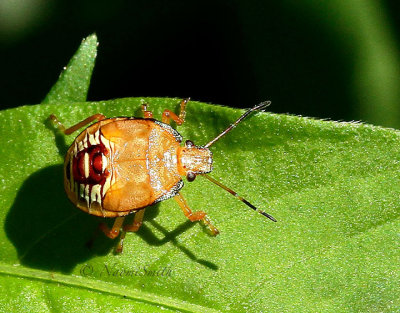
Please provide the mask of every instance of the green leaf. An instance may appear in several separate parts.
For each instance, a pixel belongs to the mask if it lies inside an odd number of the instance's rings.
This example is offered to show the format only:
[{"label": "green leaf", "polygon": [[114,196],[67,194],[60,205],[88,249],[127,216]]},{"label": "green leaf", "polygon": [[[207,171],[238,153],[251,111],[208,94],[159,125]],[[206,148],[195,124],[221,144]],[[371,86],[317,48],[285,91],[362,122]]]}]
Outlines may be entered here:
[{"label": "green leaf", "polygon": [[[62,164],[65,151],[74,138],[57,132],[47,119],[50,114],[56,114],[67,127],[95,113],[102,113],[108,116],[141,116],[141,99],[127,98],[101,102],[70,102],[85,99],[91,70],[85,64],[94,64],[95,36],[92,41],[85,53],[81,47],[68,69],[53,88],[46,104],[1,111],[0,140],[0,219],[5,224],[0,233],[0,286],[6,291],[0,299],[0,311],[62,312],[173,312],[393,312],[400,308],[399,285],[399,191],[399,131],[361,124],[328,122],[293,116],[261,113],[252,116],[211,147],[214,154],[213,176],[277,219],[279,223],[273,223],[250,209],[221,189],[200,177],[192,183],[187,183],[182,191],[192,209],[206,211],[222,233],[217,237],[212,237],[197,223],[189,223],[173,200],[168,200],[147,209],[143,226],[137,234],[127,234],[123,255],[113,255],[115,242],[96,232],[97,226],[102,219],[85,214],[69,203],[63,189]],[[200,145],[207,143],[236,119],[243,111],[196,102],[189,102],[186,123],[177,128],[182,135]],[[179,99],[146,98],[155,117],[160,119],[163,109],[178,109]],[[86,72],[82,89],[78,89],[79,73]],[[91,239],[93,243],[90,248],[86,245]]]},{"label": "green leaf", "polygon": [[[174,201],[168,200],[147,210],[144,224],[138,234],[127,234],[123,255],[113,255],[112,249],[115,242],[98,235],[91,250],[86,247],[100,219],[81,212],[67,201],[62,184],[62,153],[73,138],[55,134],[53,128],[44,121],[53,112],[68,126],[100,111],[107,116],[140,115],[140,99],[126,99],[109,101],[28,106],[1,112],[0,139],[1,219],[4,223],[0,251],[0,283],[8,292],[0,301],[0,311],[15,311],[20,307],[31,306],[33,311],[83,311],[154,312],[160,309],[199,312],[227,311],[236,312],[350,312],[392,312],[399,308],[399,194],[400,190],[399,163],[400,147],[398,131],[360,124],[328,122],[293,116],[258,113],[247,120],[212,147],[215,165],[212,175],[276,218],[279,223],[273,223],[251,210],[235,198],[200,177],[193,183],[186,183],[183,192],[193,210],[205,210],[222,233],[217,237],[210,237],[199,224],[188,222]],[[239,116],[242,111],[190,101],[185,124],[178,128],[182,135],[198,144],[205,144]],[[147,98],[148,102],[156,117],[160,117],[164,108],[175,109],[179,103],[178,99]],[[147,271],[155,271],[165,269],[165,276],[141,276]]]},{"label": "green leaf", "polygon": [[88,90],[97,52],[97,48],[98,44],[96,35],[94,34],[89,36],[83,40],[79,48],[69,63],[64,69],[55,85],[51,89],[43,101],[43,103],[72,102],[86,101]]}]

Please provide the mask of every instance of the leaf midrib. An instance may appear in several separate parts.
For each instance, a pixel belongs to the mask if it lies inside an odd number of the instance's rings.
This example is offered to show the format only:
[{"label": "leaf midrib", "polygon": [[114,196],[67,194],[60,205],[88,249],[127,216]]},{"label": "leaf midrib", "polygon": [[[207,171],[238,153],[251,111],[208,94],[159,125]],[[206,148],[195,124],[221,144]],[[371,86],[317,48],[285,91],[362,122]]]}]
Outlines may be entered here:
[{"label": "leaf midrib", "polygon": [[118,285],[113,283],[74,275],[66,275],[57,273],[53,273],[35,269],[30,269],[19,266],[12,266],[4,263],[0,263],[0,275],[7,276],[12,276],[21,278],[25,278],[33,280],[43,281],[47,283],[60,284],[67,286],[80,288],[121,297],[127,298],[141,302],[145,302],[152,305],[165,307],[186,312],[220,312],[213,309],[188,302],[170,298],[146,292],[119,284]]}]

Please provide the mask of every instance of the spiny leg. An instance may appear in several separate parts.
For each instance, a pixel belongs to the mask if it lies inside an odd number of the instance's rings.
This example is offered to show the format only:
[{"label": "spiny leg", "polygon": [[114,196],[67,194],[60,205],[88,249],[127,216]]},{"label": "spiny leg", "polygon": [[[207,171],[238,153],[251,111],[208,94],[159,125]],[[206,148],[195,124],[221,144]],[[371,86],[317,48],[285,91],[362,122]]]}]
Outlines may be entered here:
[{"label": "spiny leg", "polygon": [[173,112],[169,110],[168,109],[164,110],[162,117],[162,122],[167,124],[171,124],[170,123],[171,118],[173,120],[178,124],[176,125],[181,125],[184,123],[186,115],[186,106],[187,104],[190,100],[190,98],[188,98],[182,100],[180,106],[180,111],[179,116],[177,115]]},{"label": "spiny leg", "polygon": [[185,216],[192,222],[201,220],[204,224],[208,226],[212,234],[215,235],[219,234],[219,232],[217,228],[212,224],[206,213],[202,211],[192,212],[183,196],[178,192],[174,197],[174,198],[181,208]]},{"label": "spiny leg", "polygon": [[142,109],[144,116],[144,118],[153,118],[153,114],[152,112],[148,110],[148,105],[147,103],[143,103],[142,105]]},{"label": "spiny leg", "polygon": [[112,239],[115,239],[119,234],[125,217],[117,217],[111,229],[110,229],[106,223],[100,223],[99,227],[102,232],[108,237]]},{"label": "spiny leg", "polygon": [[67,129],[65,127],[58,119],[53,113],[49,117],[52,121],[64,134],[69,135],[71,134],[82,127],[90,123],[95,120],[96,120],[100,121],[105,119],[106,117],[102,114],[95,114],[76,124]]}]

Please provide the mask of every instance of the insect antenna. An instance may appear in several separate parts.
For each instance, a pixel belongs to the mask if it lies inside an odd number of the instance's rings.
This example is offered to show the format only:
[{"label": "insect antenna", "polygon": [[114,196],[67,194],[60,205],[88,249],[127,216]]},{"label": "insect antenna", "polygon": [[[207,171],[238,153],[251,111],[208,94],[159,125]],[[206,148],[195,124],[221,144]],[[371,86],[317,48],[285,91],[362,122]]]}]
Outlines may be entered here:
[{"label": "insect antenna", "polygon": [[273,217],[265,212],[257,208],[245,199],[237,194],[236,192],[229,188],[225,186],[221,183],[213,178],[206,174],[199,174],[202,176],[206,178],[210,181],[222,188],[237,198],[251,208],[264,216],[275,222],[277,222],[277,220]]},{"label": "insect antenna", "polygon": [[250,114],[254,111],[259,110],[261,110],[265,108],[271,104],[271,101],[266,101],[259,104],[248,110],[241,116],[232,124],[226,129],[203,147],[207,148],[209,147],[234,128],[243,120]]}]

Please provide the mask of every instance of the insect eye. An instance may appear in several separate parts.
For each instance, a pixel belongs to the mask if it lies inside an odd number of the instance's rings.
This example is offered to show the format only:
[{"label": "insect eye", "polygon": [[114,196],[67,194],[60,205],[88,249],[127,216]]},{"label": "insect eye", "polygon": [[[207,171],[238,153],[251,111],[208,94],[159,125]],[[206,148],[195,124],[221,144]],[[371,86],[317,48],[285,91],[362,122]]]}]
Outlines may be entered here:
[{"label": "insect eye", "polygon": [[194,145],[193,141],[190,140],[186,140],[185,145],[187,148],[192,148]]},{"label": "insect eye", "polygon": [[196,174],[192,172],[188,172],[186,176],[188,182],[191,182],[195,180],[196,176]]}]

